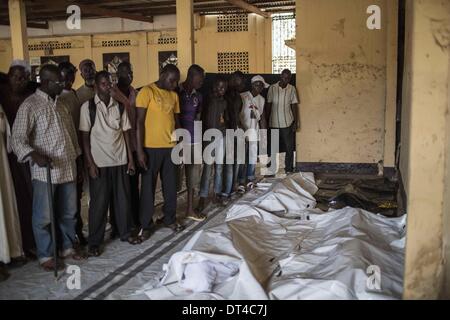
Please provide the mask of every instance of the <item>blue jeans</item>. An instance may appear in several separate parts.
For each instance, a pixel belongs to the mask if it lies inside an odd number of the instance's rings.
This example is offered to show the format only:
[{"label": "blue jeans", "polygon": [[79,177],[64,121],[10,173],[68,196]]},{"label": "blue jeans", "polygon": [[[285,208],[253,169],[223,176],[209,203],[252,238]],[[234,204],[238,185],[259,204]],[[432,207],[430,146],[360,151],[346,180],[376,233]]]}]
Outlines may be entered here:
[{"label": "blue jeans", "polygon": [[225,172],[224,176],[225,182],[224,192],[223,195],[226,196],[230,196],[233,190],[233,187],[237,181],[240,167],[240,165],[236,163],[234,164],[229,164],[225,165]]},{"label": "blue jeans", "polygon": [[249,182],[253,182],[256,178],[256,163],[258,154],[257,153],[258,151],[257,144],[253,142],[252,143],[246,142],[245,145],[245,153],[246,163],[239,165],[238,181],[241,186]]},{"label": "blue jeans", "polygon": [[209,194],[209,188],[211,173],[214,165],[215,172],[214,173],[214,192],[217,196],[222,194],[222,180],[223,164],[213,164],[209,165],[204,163],[203,170],[201,180],[200,194],[198,195],[202,198],[207,198]]},{"label": "blue jeans", "polygon": [[239,169],[238,180],[239,184],[244,185],[249,182],[254,182],[256,178],[255,173],[256,168],[256,164],[241,164],[243,165],[239,165]]},{"label": "blue jeans", "polygon": [[[51,259],[53,255],[53,248],[54,244],[51,235],[51,228],[50,211],[48,198],[47,183],[36,180],[32,180],[33,192],[33,211],[32,218],[33,232],[35,237],[37,250],[37,255],[40,263],[43,263]],[[75,182],[61,184],[54,184],[52,189],[53,193],[54,211],[56,225],[59,229],[61,237],[63,251],[72,249],[75,241],[75,232],[76,220],[75,216],[77,211],[77,190]]]}]

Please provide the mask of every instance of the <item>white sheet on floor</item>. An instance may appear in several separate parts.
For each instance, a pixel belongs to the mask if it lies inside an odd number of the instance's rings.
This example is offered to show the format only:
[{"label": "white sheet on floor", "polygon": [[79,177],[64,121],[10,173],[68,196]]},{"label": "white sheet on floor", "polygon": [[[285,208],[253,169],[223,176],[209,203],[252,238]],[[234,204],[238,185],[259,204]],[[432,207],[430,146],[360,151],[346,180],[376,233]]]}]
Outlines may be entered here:
[{"label": "white sheet on floor", "polygon": [[[175,253],[164,268],[165,275],[157,285],[145,290],[146,295],[152,299],[379,299],[401,299],[402,289],[406,216],[391,219],[359,209],[346,208],[325,213],[315,208],[316,203],[313,196],[317,189],[312,174],[300,173],[270,184],[265,184],[248,193],[228,210],[226,223],[197,232],[180,252]],[[238,272],[227,273],[227,269],[221,269],[222,276],[218,282],[216,274],[203,266],[205,262],[211,265],[223,265],[234,266]],[[200,290],[191,284],[186,286],[186,273],[186,269],[188,274],[193,270],[197,271],[194,277],[205,281]],[[198,274],[202,269],[204,274]]]}]

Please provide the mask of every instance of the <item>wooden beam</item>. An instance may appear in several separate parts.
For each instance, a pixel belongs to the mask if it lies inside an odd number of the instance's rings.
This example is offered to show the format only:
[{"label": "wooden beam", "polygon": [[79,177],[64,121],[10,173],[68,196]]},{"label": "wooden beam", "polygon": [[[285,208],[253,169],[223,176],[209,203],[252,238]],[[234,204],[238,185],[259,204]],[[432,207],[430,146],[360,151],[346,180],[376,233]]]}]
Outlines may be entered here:
[{"label": "wooden beam", "polygon": [[26,9],[25,4],[23,0],[9,0],[8,3],[9,19],[10,23],[11,45],[12,47],[13,59],[19,59],[28,61],[29,57],[28,48],[28,42],[26,22]]},{"label": "wooden beam", "polygon": [[178,42],[177,43],[177,47],[178,67],[180,70],[182,79],[186,78],[188,69],[195,61],[194,27],[193,0],[176,0],[176,11],[177,33]]},{"label": "wooden beam", "polygon": [[[44,29],[48,29],[49,26],[47,21],[44,22],[46,23],[41,23],[27,22],[27,28]],[[9,21],[1,20],[0,23],[0,25],[4,25],[8,26],[10,25]]]},{"label": "wooden beam", "polygon": [[270,18],[271,16],[270,14],[265,12],[261,10],[255,6],[248,3],[242,0],[225,0],[228,2],[247,11],[258,14],[259,15],[264,17],[265,18]]},{"label": "wooden beam", "polygon": [[48,21],[43,22],[45,23],[28,22],[27,23],[27,28],[44,29],[46,30],[50,28],[49,27]]},{"label": "wooden beam", "polygon": [[142,15],[136,14],[127,13],[119,10],[103,8],[96,5],[89,5],[79,4],[81,11],[83,17],[83,13],[94,14],[99,16],[116,17],[132,20],[146,22],[153,23],[153,18],[152,16],[148,17]]},{"label": "wooden beam", "polygon": [[[53,8],[54,12],[58,12],[61,10],[65,11],[69,5],[78,5],[81,10],[81,18],[86,14],[108,17],[117,17],[132,20],[153,23],[153,16],[146,16],[139,14],[129,13],[121,10],[111,9],[104,7],[100,7],[99,5],[91,4],[80,3],[71,1],[69,2],[66,0],[43,0],[39,1],[34,1],[33,4],[38,5],[45,5],[44,11],[48,11],[47,8]],[[30,16],[41,13],[38,8],[37,10],[30,10]]]}]

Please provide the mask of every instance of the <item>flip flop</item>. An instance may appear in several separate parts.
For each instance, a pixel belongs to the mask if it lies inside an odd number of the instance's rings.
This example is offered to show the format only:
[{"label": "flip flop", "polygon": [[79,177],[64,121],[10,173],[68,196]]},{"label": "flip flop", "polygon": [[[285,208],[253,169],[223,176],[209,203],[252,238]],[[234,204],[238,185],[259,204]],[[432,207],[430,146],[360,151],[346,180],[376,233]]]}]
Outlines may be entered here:
[{"label": "flip flop", "polygon": [[166,227],[171,229],[176,233],[178,233],[184,230],[185,228],[185,227],[178,223],[175,223],[171,224],[166,226]]},{"label": "flip flop", "polygon": [[[49,272],[53,272],[55,268],[55,264],[54,259],[50,259],[50,260],[40,264],[40,266],[44,271]],[[64,270],[65,268],[65,267],[64,263],[58,261],[56,265],[58,271]]]},{"label": "flip flop", "polygon": [[202,214],[190,214],[185,217],[188,219],[190,219],[195,221],[200,222],[204,221],[206,218],[206,216]]},{"label": "flip flop", "polygon": [[88,256],[91,257],[99,257],[101,255],[101,251],[100,251],[99,247],[92,247],[88,249]]},{"label": "flip flop", "polygon": [[142,239],[138,236],[130,236],[124,240],[121,241],[126,241],[130,244],[133,245],[137,245],[142,243]]},{"label": "flip flop", "polygon": [[149,239],[153,233],[151,230],[142,230],[142,232],[140,236],[138,236],[141,242],[141,243]]}]

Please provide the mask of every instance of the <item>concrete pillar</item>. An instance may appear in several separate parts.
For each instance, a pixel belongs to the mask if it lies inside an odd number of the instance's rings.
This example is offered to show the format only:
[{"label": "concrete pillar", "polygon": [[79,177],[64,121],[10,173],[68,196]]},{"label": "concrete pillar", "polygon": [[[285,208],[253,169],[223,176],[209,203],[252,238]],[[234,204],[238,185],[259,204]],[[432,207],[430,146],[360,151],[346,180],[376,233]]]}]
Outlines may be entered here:
[{"label": "concrete pillar", "polygon": [[178,62],[178,66],[181,72],[181,80],[185,79],[189,66],[193,64],[195,58],[194,35],[194,21],[193,4],[193,0],[176,0],[176,7],[177,15],[176,13],[177,29],[177,46]]},{"label": "concrete pillar", "polygon": [[272,73],[271,63],[272,65],[272,28],[272,18],[266,18],[256,15],[255,16],[255,47],[256,73]]},{"label": "concrete pillar", "polygon": [[26,13],[25,4],[23,0],[9,0],[8,2],[11,33],[11,38],[13,55],[13,59],[22,59],[27,61],[29,60],[28,45],[27,30],[26,17]]},{"label": "concrete pillar", "polygon": [[450,21],[450,2],[435,0],[425,0],[421,1],[407,0],[406,7],[405,71],[404,78],[402,120],[402,145],[400,170],[406,187],[408,219],[407,224],[404,284],[404,299],[437,299],[442,293],[445,273],[448,271],[448,245],[450,238],[448,225],[450,202],[449,175],[447,166],[450,152],[448,135],[450,131],[449,110],[449,84],[450,74],[448,21]]},{"label": "concrete pillar", "polygon": [[267,18],[264,20],[265,34],[265,59],[264,66],[265,70],[264,73],[272,74],[272,18]]}]

